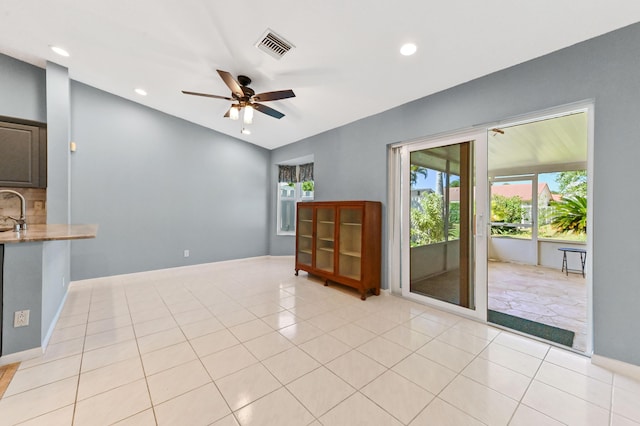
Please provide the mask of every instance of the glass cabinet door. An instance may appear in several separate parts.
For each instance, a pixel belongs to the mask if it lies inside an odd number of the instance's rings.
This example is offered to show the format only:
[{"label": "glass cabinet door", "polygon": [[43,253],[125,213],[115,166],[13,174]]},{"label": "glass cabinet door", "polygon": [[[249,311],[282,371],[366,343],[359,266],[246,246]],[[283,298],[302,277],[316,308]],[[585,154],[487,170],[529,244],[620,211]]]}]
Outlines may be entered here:
[{"label": "glass cabinet door", "polygon": [[332,207],[318,207],[316,211],[317,216],[316,223],[316,260],[315,268],[325,271],[334,273],[334,252],[335,230],[335,209]]},{"label": "glass cabinet door", "polygon": [[359,208],[340,208],[339,218],[340,222],[339,275],[357,280],[361,279],[362,236],[363,216],[363,211]]},{"label": "glass cabinet door", "polygon": [[311,266],[312,264],[312,248],[313,226],[313,208],[309,207],[299,207],[297,221],[297,240],[296,244],[297,248],[297,261],[299,263]]}]

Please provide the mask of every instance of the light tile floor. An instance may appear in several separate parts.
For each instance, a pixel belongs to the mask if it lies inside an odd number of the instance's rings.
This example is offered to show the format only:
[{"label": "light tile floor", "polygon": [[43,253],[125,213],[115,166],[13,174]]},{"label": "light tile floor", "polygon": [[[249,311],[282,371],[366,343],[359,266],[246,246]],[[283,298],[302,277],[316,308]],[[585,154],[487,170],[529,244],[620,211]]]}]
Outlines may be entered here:
[{"label": "light tile floor", "polygon": [[76,282],[70,288],[68,298],[45,355],[23,362],[0,404],[0,425],[269,425],[599,425],[640,425],[640,383],[592,365],[588,358],[384,293],[361,301],[356,293],[336,285],[327,287],[305,274],[294,277],[292,257],[250,259]]}]

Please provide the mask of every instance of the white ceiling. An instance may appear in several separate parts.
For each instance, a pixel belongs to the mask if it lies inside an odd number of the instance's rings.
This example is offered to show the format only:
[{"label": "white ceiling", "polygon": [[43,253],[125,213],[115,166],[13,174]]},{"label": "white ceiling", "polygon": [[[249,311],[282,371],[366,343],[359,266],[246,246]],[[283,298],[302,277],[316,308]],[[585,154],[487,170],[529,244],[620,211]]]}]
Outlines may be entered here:
[{"label": "white ceiling", "polygon": [[[509,0],[390,1],[374,0],[276,0],[269,2],[253,0],[230,1],[214,0],[0,0],[0,52],[44,68],[47,59],[69,68],[70,78],[215,130],[270,149],[317,134],[613,30],[640,21],[639,0],[540,0],[532,3]],[[249,135],[242,135],[240,122],[222,118],[230,105],[228,101],[182,95],[181,89],[227,96],[231,93],[214,70],[218,69],[250,76],[255,93],[293,88],[297,97],[266,103],[287,115],[279,120],[257,113]],[[297,46],[278,61],[253,46],[268,27]],[[404,42],[416,42],[419,51],[412,57],[402,57],[398,50]],[[72,53],[69,58],[60,57],[49,49],[50,44],[60,46]],[[149,93],[145,98],[134,93],[135,88],[142,87]]]}]

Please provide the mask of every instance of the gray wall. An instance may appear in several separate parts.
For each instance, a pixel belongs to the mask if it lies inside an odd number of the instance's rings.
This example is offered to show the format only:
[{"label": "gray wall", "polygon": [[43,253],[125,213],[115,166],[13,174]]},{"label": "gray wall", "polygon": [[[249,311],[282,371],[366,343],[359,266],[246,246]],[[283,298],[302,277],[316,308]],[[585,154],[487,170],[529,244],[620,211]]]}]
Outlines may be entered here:
[{"label": "gray wall", "polygon": [[4,55],[0,54],[0,115],[5,116],[32,120],[42,122],[46,122],[46,94],[45,71],[42,69]]},{"label": "gray wall", "polygon": [[[71,155],[71,223],[98,223],[98,237],[93,240],[73,241],[71,247],[72,265],[71,278],[75,280],[268,254],[267,229],[268,205],[266,185],[269,151],[73,81],[71,87],[71,139],[77,143],[77,151]],[[184,249],[190,250],[190,257],[183,258]]]},{"label": "gray wall", "polygon": [[[2,355],[10,354],[38,347],[41,343],[42,307],[42,275],[43,243],[35,242],[33,243],[5,244],[3,280],[3,312]],[[30,310],[29,326],[13,328],[14,312],[19,310]]]},{"label": "gray wall", "polygon": [[[594,348],[596,354],[640,365],[640,327],[633,326],[639,322],[640,288],[637,284],[637,261],[640,257],[640,246],[633,237],[640,234],[640,223],[632,215],[640,209],[640,197],[630,196],[628,183],[640,182],[640,168],[636,165],[640,154],[640,77],[640,23],[418,100],[388,111],[275,150],[271,154],[272,165],[282,160],[308,154],[314,154],[318,200],[353,198],[364,198],[386,202],[387,144],[460,129],[588,99],[595,101],[594,196],[591,205],[593,213],[593,266]],[[294,254],[294,239],[275,236],[275,219],[269,222],[271,254]],[[271,218],[275,218],[275,201],[270,208]],[[272,166],[271,183],[276,181],[275,170]],[[275,191],[271,188],[270,199],[275,200]]]}]

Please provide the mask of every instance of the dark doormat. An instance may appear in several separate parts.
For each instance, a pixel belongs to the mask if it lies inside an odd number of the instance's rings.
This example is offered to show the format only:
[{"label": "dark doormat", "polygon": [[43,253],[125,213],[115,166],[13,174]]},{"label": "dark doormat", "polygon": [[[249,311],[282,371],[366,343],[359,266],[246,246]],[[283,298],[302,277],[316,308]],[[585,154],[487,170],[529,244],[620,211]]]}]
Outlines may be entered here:
[{"label": "dark doormat", "polygon": [[567,346],[572,347],[575,334],[574,332],[525,319],[492,310],[488,310],[488,321],[492,323],[500,325],[519,331]]}]

